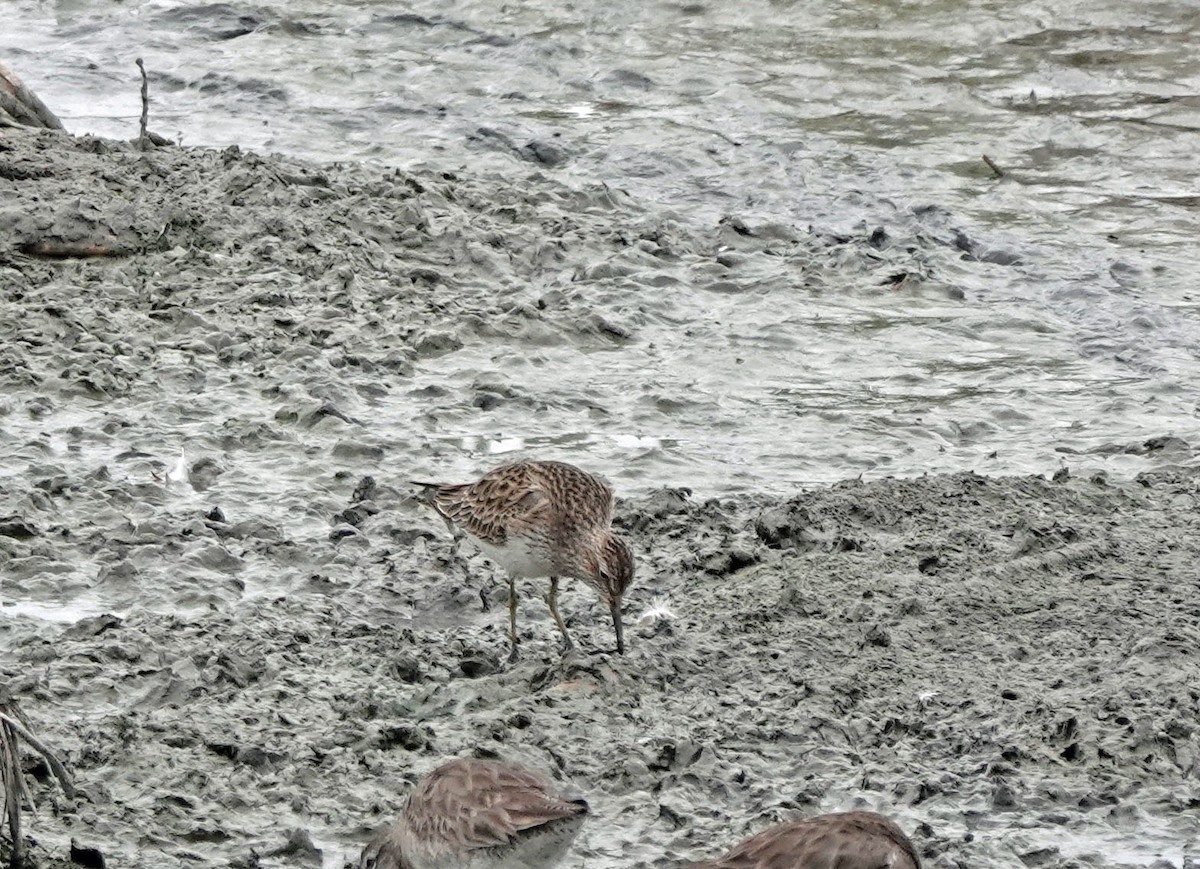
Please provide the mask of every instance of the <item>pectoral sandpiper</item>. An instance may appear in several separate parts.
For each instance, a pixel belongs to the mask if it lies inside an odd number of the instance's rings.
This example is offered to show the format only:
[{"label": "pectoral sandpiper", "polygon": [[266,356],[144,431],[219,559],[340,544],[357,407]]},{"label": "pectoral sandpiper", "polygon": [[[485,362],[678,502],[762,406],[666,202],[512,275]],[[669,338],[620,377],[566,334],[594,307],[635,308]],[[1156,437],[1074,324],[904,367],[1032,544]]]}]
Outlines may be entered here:
[{"label": "pectoral sandpiper", "polygon": [[543,775],[512,765],[490,760],[456,759],[441,765],[417,784],[395,824],[379,832],[361,853],[359,869],[550,869],[566,855],[589,810],[584,799],[566,794],[562,788]]},{"label": "pectoral sandpiper", "polygon": [[796,820],[771,827],[743,841],[723,856],[711,861],[693,864],[687,869],[920,869],[920,859],[914,845],[895,823],[883,816],[870,811],[849,811]]},{"label": "pectoral sandpiper", "polygon": [[609,609],[616,635],[617,652],[625,652],[621,611],[622,596],[633,579],[634,565],[628,544],[612,531],[614,493],[605,481],[569,464],[550,461],[527,461],[500,466],[473,483],[450,485],[423,483],[425,499],[453,530],[464,532],[488,558],[508,572],[511,652],[510,661],[517,658],[516,611],[517,605],[516,578],[550,577],[547,603],[569,651],[574,646],[557,605],[560,576],[577,577],[592,587]]}]

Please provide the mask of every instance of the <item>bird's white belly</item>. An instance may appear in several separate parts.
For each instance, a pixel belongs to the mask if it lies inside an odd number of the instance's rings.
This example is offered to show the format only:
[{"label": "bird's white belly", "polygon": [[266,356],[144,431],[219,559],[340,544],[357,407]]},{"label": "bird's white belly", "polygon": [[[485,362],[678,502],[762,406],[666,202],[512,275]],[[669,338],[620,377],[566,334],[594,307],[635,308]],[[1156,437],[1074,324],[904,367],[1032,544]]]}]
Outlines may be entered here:
[{"label": "bird's white belly", "polygon": [[554,574],[554,566],[545,548],[526,538],[512,537],[502,546],[496,546],[471,538],[484,556],[514,576],[528,578],[548,577]]}]

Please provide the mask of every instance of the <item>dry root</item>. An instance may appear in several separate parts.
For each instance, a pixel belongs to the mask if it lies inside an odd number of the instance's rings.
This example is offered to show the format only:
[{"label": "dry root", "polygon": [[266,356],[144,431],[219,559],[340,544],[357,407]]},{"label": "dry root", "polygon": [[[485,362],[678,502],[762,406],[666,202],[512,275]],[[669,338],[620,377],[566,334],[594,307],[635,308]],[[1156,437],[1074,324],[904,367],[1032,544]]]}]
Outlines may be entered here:
[{"label": "dry root", "polygon": [[27,86],[6,66],[0,63],[0,125],[29,127],[60,130],[64,129],[63,124]]},{"label": "dry root", "polygon": [[65,768],[52,751],[33,734],[31,725],[9,693],[0,688],[0,794],[12,845],[10,869],[21,869],[24,864],[24,843],[21,832],[21,810],[23,801],[33,808],[34,804],[22,768],[18,746],[22,742],[43,757],[51,772],[58,781],[69,800],[75,797],[75,789]]}]

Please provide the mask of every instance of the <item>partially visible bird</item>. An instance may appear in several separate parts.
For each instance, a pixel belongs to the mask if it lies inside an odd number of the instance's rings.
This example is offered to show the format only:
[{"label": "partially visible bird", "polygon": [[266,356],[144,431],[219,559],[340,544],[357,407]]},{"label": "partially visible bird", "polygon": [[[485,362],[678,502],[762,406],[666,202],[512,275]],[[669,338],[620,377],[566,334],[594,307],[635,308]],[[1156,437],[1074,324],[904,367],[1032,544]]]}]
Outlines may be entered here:
[{"label": "partially visible bird", "polygon": [[692,864],[687,869],[920,869],[920,858],[914,845],[896,824],[884,816],[868,811],[848,811],[795,820],[771,827],[743,841],[723,856],[711,861]]},{"label": "partially visible bird", "polygon": [[424,499],[446,522],[453,533],[464,532],[488,558],[508,572],[511,653],[510,660],[517,659],[516,611],[517,607],[516,578],[550,577],[547,602],[568,650],[574,647],[556,602],[560,576],[577,577],[592,587],[609,609],[616,635],[617,652],[624,653],[621,601],[634,576],[634,563],[628,543],[612,531],[614,494],[605,481],[570,464],[551,461],[524,461],[497,467],[472,484],[413,483],[424,488]]},{"label": "partially visible bird", "polygon": [[550,869],[566,855],[589,810],[586,800],[566,793],[547,777],[517,766],[496,761],[462,758],[441,765],[419,782],[394,825],[380,831],[363,850],[358,869]]}]

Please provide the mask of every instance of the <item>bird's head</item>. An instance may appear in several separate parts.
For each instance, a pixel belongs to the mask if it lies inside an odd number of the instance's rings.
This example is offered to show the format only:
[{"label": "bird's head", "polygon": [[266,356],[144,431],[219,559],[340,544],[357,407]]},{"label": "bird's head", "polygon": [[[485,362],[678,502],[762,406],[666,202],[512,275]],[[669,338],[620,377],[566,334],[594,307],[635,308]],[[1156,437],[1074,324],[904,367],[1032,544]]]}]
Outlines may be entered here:
[{"label": "bird's head", "polygon": [[621,606],[623,595],[634,579],[634,563],[632,553],[626,541],[618,535],[607,533],[602,541],[597,554],[586,579],[596,590],[609,608],[616,634],[618,652],[624,654],[623,627],[621,617]]}]

